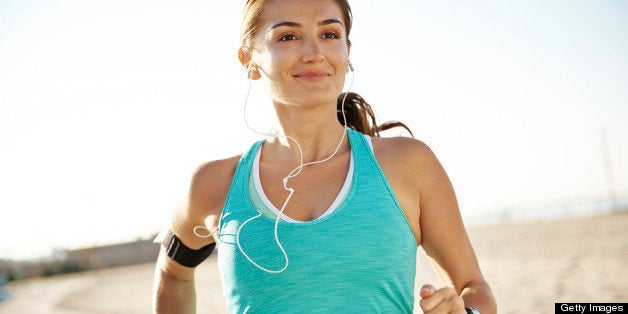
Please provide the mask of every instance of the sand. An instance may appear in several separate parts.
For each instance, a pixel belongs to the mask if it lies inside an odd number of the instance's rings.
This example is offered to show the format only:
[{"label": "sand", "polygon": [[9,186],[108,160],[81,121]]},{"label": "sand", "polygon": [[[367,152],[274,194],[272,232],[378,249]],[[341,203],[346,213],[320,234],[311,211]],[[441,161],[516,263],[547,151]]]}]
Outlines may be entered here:
[{"label": "sand", "polygon": [[[500,313],[553,313],[554,302],[628,302],[628,213],[614,215],[545,222],[504,224],[488,226],[475,226],[468,229],[485,276],[491,285],[497,299]],[[46,313],[59,314],[82,313],[150,313],[150,304],[154,263],[31,280],[10,284],[7,288],[12,297],[0,305],[0,313]],[[215,256],[199,267],[197,273],[198,313],[226,313],[225,301],[222,297]],[[437,280],[429,272],[417,279],[417,287],[424,282]],[[425,265],[420,263],[417,267],[420,274],[425,274]]]}]

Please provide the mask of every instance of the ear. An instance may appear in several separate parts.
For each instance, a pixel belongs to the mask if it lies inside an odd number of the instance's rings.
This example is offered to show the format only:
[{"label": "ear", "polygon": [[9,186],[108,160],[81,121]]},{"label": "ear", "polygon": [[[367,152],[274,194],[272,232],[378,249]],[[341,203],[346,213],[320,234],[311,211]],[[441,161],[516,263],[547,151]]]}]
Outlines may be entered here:
[{"label": "ear", "polygon": [[[238,58],[247,73],[251,68],[251,67],[254,63],[252,59],[252,56],[251,49],[248,47],[243,46],[239,48],[238,53]],[[250,75],[250,79],[252,80],[256,80],[261,78],[261,75],[259,74],[259,70],[255,70],[259,67],[254,67],[254,69]]]},{"label": "ear", "polygon": [[350,55],[351,47],[349,44],[348,49],[347,60],[349,60],[348,63],[347,70],[346,68],[346,73],[349,73],[351,70],[351,66],[352,68],[350,61]]}]

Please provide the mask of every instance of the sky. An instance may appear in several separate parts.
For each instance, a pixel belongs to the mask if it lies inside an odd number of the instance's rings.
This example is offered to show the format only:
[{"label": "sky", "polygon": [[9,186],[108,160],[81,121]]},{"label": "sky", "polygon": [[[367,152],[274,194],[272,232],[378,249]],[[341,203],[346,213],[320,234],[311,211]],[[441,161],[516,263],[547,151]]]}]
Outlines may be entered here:
[{"label": "sky", "polygon": [[[0,245],[0,258],[31,258],[62,249],[146,238],[165,225],[172,209],[184,199],[190,175],[201,162],[237,154],[259,138],[243,122],[243,102],[249,82],[237,58],[242,1],[82,1],[4,0],[0,1]],[[624,200],[628,199],[628,55],[628,4],[624,1],[544,0],[512,1],[482,0],[467,1],[354,0],[351,61],[355,68],[352,90],[361,94],[374,106],[379,121],[399,120],[410,126],[416,137],[431,146],[454,183],[463,216],[473,222],[491,221],[507,212],[515,216],[546,209],[585,206],[608,199],[611,191]],[[262,86],[255,82],[247,115],[256,128],[269,129],[271,110]]]}]

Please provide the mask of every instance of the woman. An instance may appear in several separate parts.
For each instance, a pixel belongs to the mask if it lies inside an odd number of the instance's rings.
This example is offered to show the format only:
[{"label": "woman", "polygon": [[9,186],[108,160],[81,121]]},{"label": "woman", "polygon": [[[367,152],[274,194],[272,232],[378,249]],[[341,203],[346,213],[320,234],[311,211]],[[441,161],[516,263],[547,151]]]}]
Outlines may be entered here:
[{"label": "woman", "polygon": [[[384,128],[404,125],[395,123],[376,128],[369,106],[356,94],[341,94],[347,73],[352,69],[349,61],[351,18],[350,7],[345,0],[250,0],[246,2],[239,58],[251,80],[260,80],[266,85],[277,115],[279,136],[255,144],[246,154],[203,164],[191,182],[187,205],[174,215],[169,236],[158,260],[155,289],[155,310],[160,313],[191,313],[195,311],[194,267],[213,250],[215,241],[219,243],[218,261],[228,307],[232,313],[337,313],[412,313],[416,250],[419,244],[447,273],[454,287],[436,290],[432,285],[422,286],[420,305],[425,313],[496,313],[496,307],[490,288],[483,278],[461,220],[453,188],[438,160],[424,143],[411,138],[380,138],[377,133]],[[201,237],[199,225],[211,231],[211,237]]]}]

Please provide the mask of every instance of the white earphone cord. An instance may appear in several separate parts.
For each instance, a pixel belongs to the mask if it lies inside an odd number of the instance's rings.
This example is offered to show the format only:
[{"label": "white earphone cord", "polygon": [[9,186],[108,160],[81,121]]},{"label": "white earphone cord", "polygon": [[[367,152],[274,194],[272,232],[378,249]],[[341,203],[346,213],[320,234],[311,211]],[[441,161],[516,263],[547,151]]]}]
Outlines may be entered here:
[{"label": "white earphone cord", "polygon": [[[348,88],[342,100],[341,109],[343,117],[343,124],[345,129],[337,146],[331,155],[324,159],[303,164],[303,151],[298,141],[290,136],[263,132],[254,129],[249,123],[246,117],[246,110],[252,87],[252,80],[250,80],[250,69],[247,77],[249,80],[249,87],[245,99],[243,109],[243,115],[244,121],[247,127],[254,132],[264,136],[277,138],[284,137],[292,141],[296,144],[299,151],[300,158],[299,165],[290,172],[287,176],[283,178],[283,185],[285,190],[289,191],[289,195],[284,202],[275,220],[274,229],[274,237],[277,244],[285,258],[285,263],[283,267],[277,270],[268,269],[256,263],[245,251],[242,247],[240,241],[240,233],[244,226],[251,221],[262,216],[261,212],[245,221],[239,227],[236,233],[236,242],[239,249],[248,261],[261,270],[274,274],[283,272],[288,267],[289,261],[288,255],[278,237],[278,225],[282,215],[295,191],[293,188],[287,186],[288,180],[295,177],[301,173],[304,166],[326,162],[335,156],[339,150],[346,136],[347,122],[344,109],[347,96],[352,87],[355,77],[351,63],[349,61],[349,66],[351,70],[351,80]],[[211,232],[207,235],[201,235],[197,232],[197,228],[209,231],[205,226],[196,226],[193,231],[197,236],[205,238],[212,236],[216,231]]]}]

